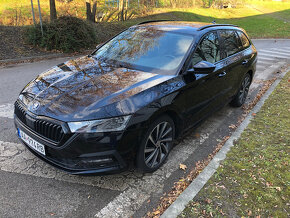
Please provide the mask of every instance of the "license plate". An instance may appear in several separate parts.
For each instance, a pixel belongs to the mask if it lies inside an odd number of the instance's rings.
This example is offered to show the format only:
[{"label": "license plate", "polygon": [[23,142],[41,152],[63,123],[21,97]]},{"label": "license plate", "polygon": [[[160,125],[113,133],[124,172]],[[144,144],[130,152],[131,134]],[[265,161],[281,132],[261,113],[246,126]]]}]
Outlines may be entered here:
[{"label": "license plate", "polygon": [[45,146],[35,140],[22,131],[18,128],[18,134],[21,139],[31,148],[44,155],[46,155],[45,152]]}]

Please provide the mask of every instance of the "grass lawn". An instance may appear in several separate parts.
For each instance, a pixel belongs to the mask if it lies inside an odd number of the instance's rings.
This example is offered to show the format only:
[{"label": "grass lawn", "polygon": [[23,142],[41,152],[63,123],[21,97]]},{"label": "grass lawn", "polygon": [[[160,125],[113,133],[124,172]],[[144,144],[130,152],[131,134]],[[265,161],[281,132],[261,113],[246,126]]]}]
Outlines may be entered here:
[{"label": "grass lawn", "polygon": [[[149,20],[152,19],[173,19],[190,21],[205,22],[210,22],[215,21],[218,23],[223,23],[234,24],[239,26],[245,29],[251,38],[290,38],[290,2],[288,3],[284,3],[279,6],[274,7],[273,9],[265,8],[259,5],[249,5],[242,8],[237,8],[217,9],[211,8],[209,9],[205,8],[183,9],[158,9],[154,10],[154,15],[133,20],[127,22],[127,24],[132,24],[136,23],[135,21]],[[280,10],[279,12],[278,7]]]},{"label": "grass lawn", "polygon": [[214,175],[200,192],[187,206],[179,217],[249,217],[289,217],[290,213],[289,207],[290,185],[289,163],[290,143],[290,72],[288,72],[276,89],[266,101],[259,112],[257,113],[236,144],[227,155],[227,157]]}]

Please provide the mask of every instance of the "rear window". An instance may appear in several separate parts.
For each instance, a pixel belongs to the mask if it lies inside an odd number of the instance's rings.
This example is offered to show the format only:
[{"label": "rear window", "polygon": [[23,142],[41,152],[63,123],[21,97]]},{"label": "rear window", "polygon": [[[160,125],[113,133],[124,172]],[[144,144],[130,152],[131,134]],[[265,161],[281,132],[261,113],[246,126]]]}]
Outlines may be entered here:
[{"label": "rear window", "polygon": [[244,48],[248,48],[250,45],[250,43],[248,39],[245,35],[245,34],[239,31],[238,30],[238,34],[241,40],[242,44]]},{"label": "rear window", "polygon": [[242,50],[242,45],[240,40],[239,37],[235,31],[231,30],[221,30],[220,33],[220,35],[224,43],[226,56],[227,57],[236,53]]}]

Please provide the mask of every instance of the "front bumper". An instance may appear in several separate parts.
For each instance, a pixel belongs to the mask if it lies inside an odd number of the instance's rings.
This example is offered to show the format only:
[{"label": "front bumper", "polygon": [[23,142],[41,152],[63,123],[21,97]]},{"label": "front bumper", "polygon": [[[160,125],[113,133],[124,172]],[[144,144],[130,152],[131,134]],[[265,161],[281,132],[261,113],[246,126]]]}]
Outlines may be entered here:
[{"label": "front bumper", "polygon": [[109,174],[119,172],[125,170],[127,167],[128,160],[131,155],[127,155],[131,153],[132,145],[128,145],[128,137],[124,132],[112,133],[79,134],[71,134],[66,142],[60,146],[57,147],[22,123],[16,116],[14,119],[15,123],[15,127],[20,129],[32,138],[45,146],[46,156],[30,148],[24,141],[20,140],[33,154],[55,167],[71,174],[75,174],[79,175],[86,174]]}]

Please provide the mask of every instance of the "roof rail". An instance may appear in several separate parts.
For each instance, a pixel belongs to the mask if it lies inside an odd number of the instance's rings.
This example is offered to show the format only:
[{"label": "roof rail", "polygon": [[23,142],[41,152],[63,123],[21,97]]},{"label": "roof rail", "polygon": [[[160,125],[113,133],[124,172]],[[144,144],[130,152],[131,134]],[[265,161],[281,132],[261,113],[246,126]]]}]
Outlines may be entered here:
[{"label": "roof rail", "polygon": [[171,21],[175,21],[173,20],[150,20],[148,21],[144,21],[140,23],[136,24],[139,25],[149,23],[158,22],[162,22]]},{"label": "roof rail", "polygon": [[196,30],[199,31],[203,30],[207,28],[219,26],[226,26],[239,27],[237,25],[227,24],[209,24],[211,25],[206,25],[201,27]]}]

